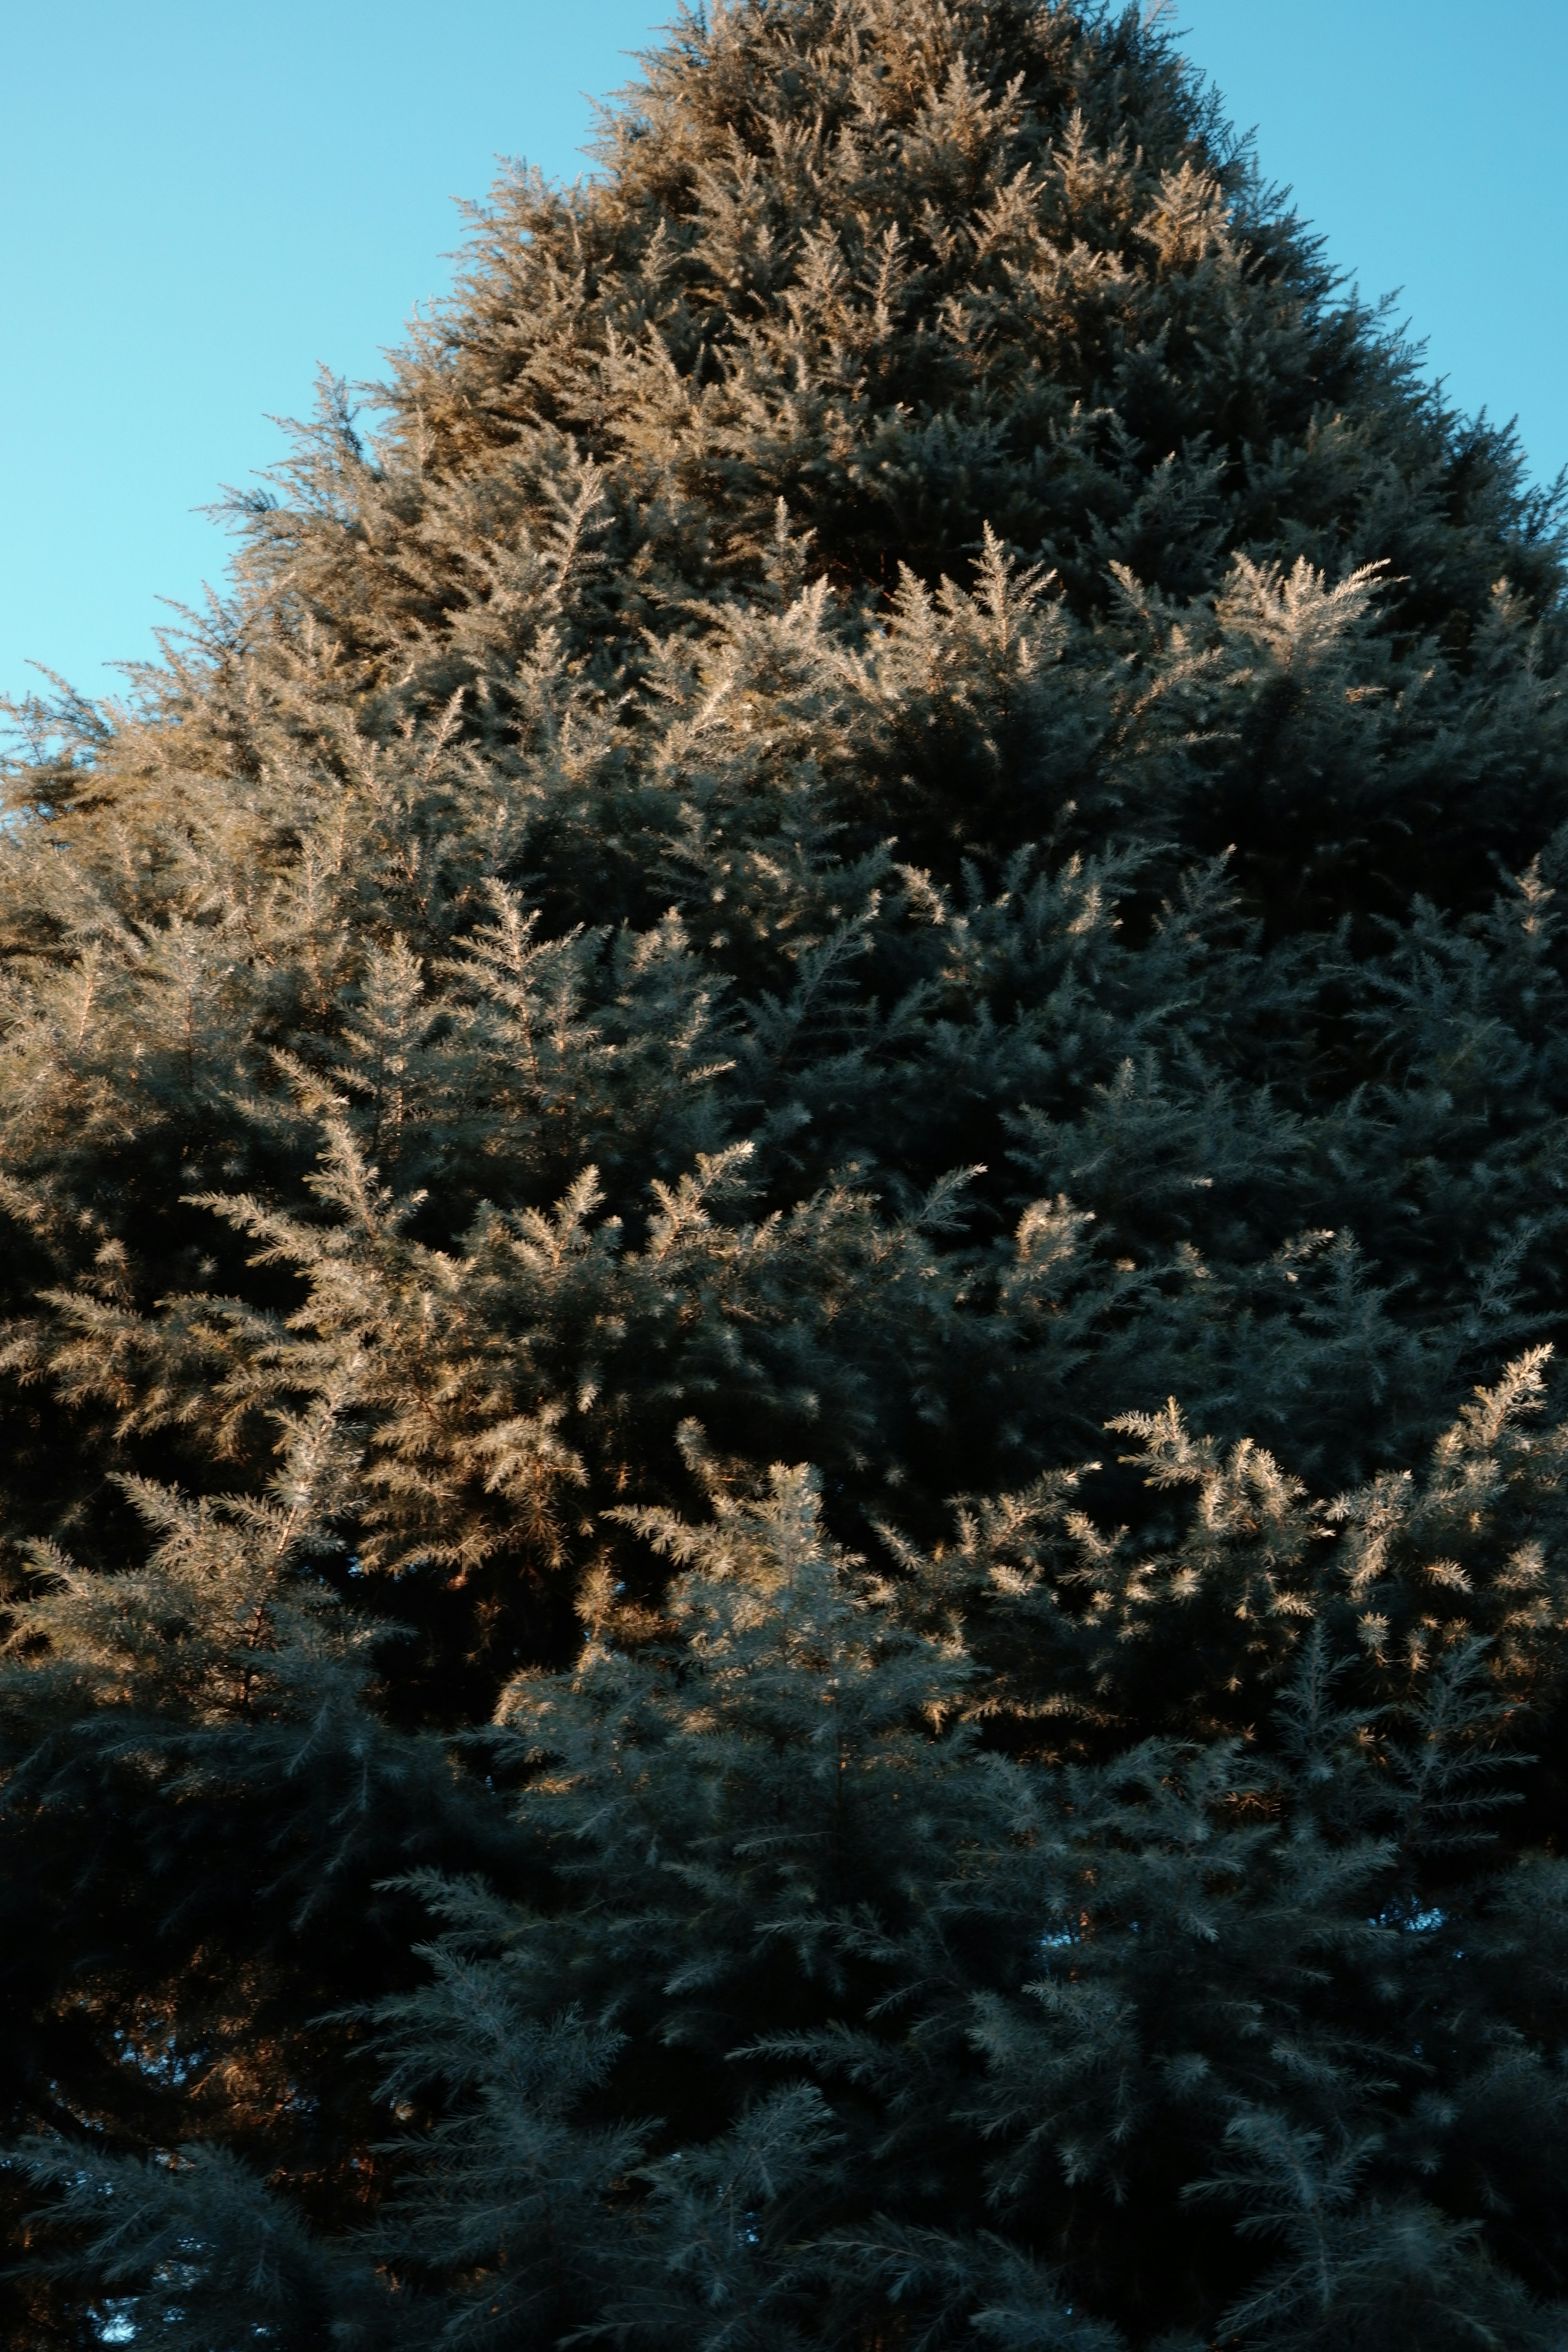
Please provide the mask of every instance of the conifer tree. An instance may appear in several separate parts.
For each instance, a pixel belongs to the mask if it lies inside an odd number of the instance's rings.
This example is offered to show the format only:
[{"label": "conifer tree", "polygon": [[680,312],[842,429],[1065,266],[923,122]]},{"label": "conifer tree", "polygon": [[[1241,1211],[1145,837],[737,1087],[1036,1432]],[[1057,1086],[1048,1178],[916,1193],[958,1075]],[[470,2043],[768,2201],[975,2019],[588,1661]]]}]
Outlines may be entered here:
[{"label": "conifer tree", "polygon": [[1058,0],[734,0],[680,20],[603,122],[596,174],[566,191],[519,171],[474,215],[467,275],[395,359],[371,436],[334,383],[266,494],[239,499],[234,587],[114,703],[27,705],[0,848],[5,1635],[0,1678],[8,2344],[437,2346],[1315,2352],[1568,2344],[1568,1874],[1563,1864],[1568,1425],[1552,1383],[1568,1263],[1568,604],[1560,498],[1531,488],[1511,434],[1453,413],[1391,322],[1351,294],[1153,16]]}]

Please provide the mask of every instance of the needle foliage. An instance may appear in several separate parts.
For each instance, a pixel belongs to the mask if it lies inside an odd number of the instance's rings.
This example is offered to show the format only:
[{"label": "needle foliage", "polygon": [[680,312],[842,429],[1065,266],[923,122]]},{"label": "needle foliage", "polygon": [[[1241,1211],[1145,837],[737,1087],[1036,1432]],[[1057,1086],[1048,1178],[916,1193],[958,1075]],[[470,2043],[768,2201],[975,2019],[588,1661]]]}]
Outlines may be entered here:
[{"label": "needle foliage", "polygon": [[518,170],[473,215],[466,275],[394,359],[367,431],[334,383],[266,492],[239,499],[234,587],[114,703],[27,706],[0,843],[0,2040],[7,2344],[45,2347],[856,2352],[1544,2352],[1568,2345],[1567,1433],[1552,1370],[1568,1286],[1568,574],[1557,499],[1531,487],[1510,433],[1456,414],[1260,173],[1153,13],[1046,0],[734,0],[679,22],[603,121],[596,174],[568,190]]}]

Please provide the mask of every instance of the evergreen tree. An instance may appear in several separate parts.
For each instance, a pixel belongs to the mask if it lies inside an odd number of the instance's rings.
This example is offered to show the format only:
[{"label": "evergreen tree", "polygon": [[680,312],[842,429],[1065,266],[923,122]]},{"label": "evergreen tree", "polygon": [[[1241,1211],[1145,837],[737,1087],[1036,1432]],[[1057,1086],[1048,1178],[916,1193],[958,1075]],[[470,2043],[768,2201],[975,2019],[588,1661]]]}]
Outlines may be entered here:
[{"label": "evergreen tree", "polygon": [[369,441],[334,383],[268,492],[241,501],[235,587],[113,705],[28,705],[0,845],[5,1644],[0,1673],[9,2341],[20,2346],[671,2346],[1170,2352],[1568,2345],[1565,1454],[1550,1370],[1568,1271],[1568,596],[1558,498],[1531,489],[1510,435],[1451,413],[1397,331],[1347,290],[1153,18],[1053,0],[737,0],[679,24],[604,123],[597,177],[566,192],[519,173],[475,216],[468,276],[395,360]]}]

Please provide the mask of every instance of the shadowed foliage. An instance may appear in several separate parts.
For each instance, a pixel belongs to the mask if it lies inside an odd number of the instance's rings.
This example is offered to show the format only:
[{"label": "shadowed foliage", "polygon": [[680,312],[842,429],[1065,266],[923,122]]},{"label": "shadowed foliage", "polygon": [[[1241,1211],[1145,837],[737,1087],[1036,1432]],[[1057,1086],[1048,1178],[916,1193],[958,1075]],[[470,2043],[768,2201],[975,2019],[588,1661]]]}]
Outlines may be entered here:
[{"label": "shadowed foliage", "polygon": [[736,0],[678,23],[603,121],[596,174],[566,191],[520,169],[473,215],[466,274],[374,389],[374,434],[333,383],[274,483],[238,500],[233,588],[115,702],[25,708],[0,844],[1,1864],[6,2341],[20,2347],[540,2347],[857,2352],[1436,2352],[1568,2345],[1563,1458],[1552,1368],[1568,1274],[1568,708],[1561,502],[1530,487],[1510,434],[1451,413],[1390,320],[1349,292],[1152,16],[1045,0]]}]

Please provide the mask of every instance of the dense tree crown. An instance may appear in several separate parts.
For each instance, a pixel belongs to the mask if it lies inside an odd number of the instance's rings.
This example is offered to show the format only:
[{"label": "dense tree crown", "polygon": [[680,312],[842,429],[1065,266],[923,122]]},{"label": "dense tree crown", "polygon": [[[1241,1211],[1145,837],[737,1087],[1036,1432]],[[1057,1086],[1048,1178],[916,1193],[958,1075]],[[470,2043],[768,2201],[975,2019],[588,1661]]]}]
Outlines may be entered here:
[{"label": "dense tree crown", "polygon": [[1568,602],[1557,503],[1529,488],[1510,435],[1452,413],[1388,320],[1351,295],[1153,17],[1059,0],[734,0],[679,23],[604,122],[597,173],[568,191],[519,171],[474,215],[467,276],[393,361],[371,437],[334,385],[273,488],[242,501],[234,588],[114,705],[29,707],[0,845],[4,1999],[7,2344],[748,2352],[1372,2352],[1568,2346],[1568,1498],[1552,1359],[1568,1297]]}]

